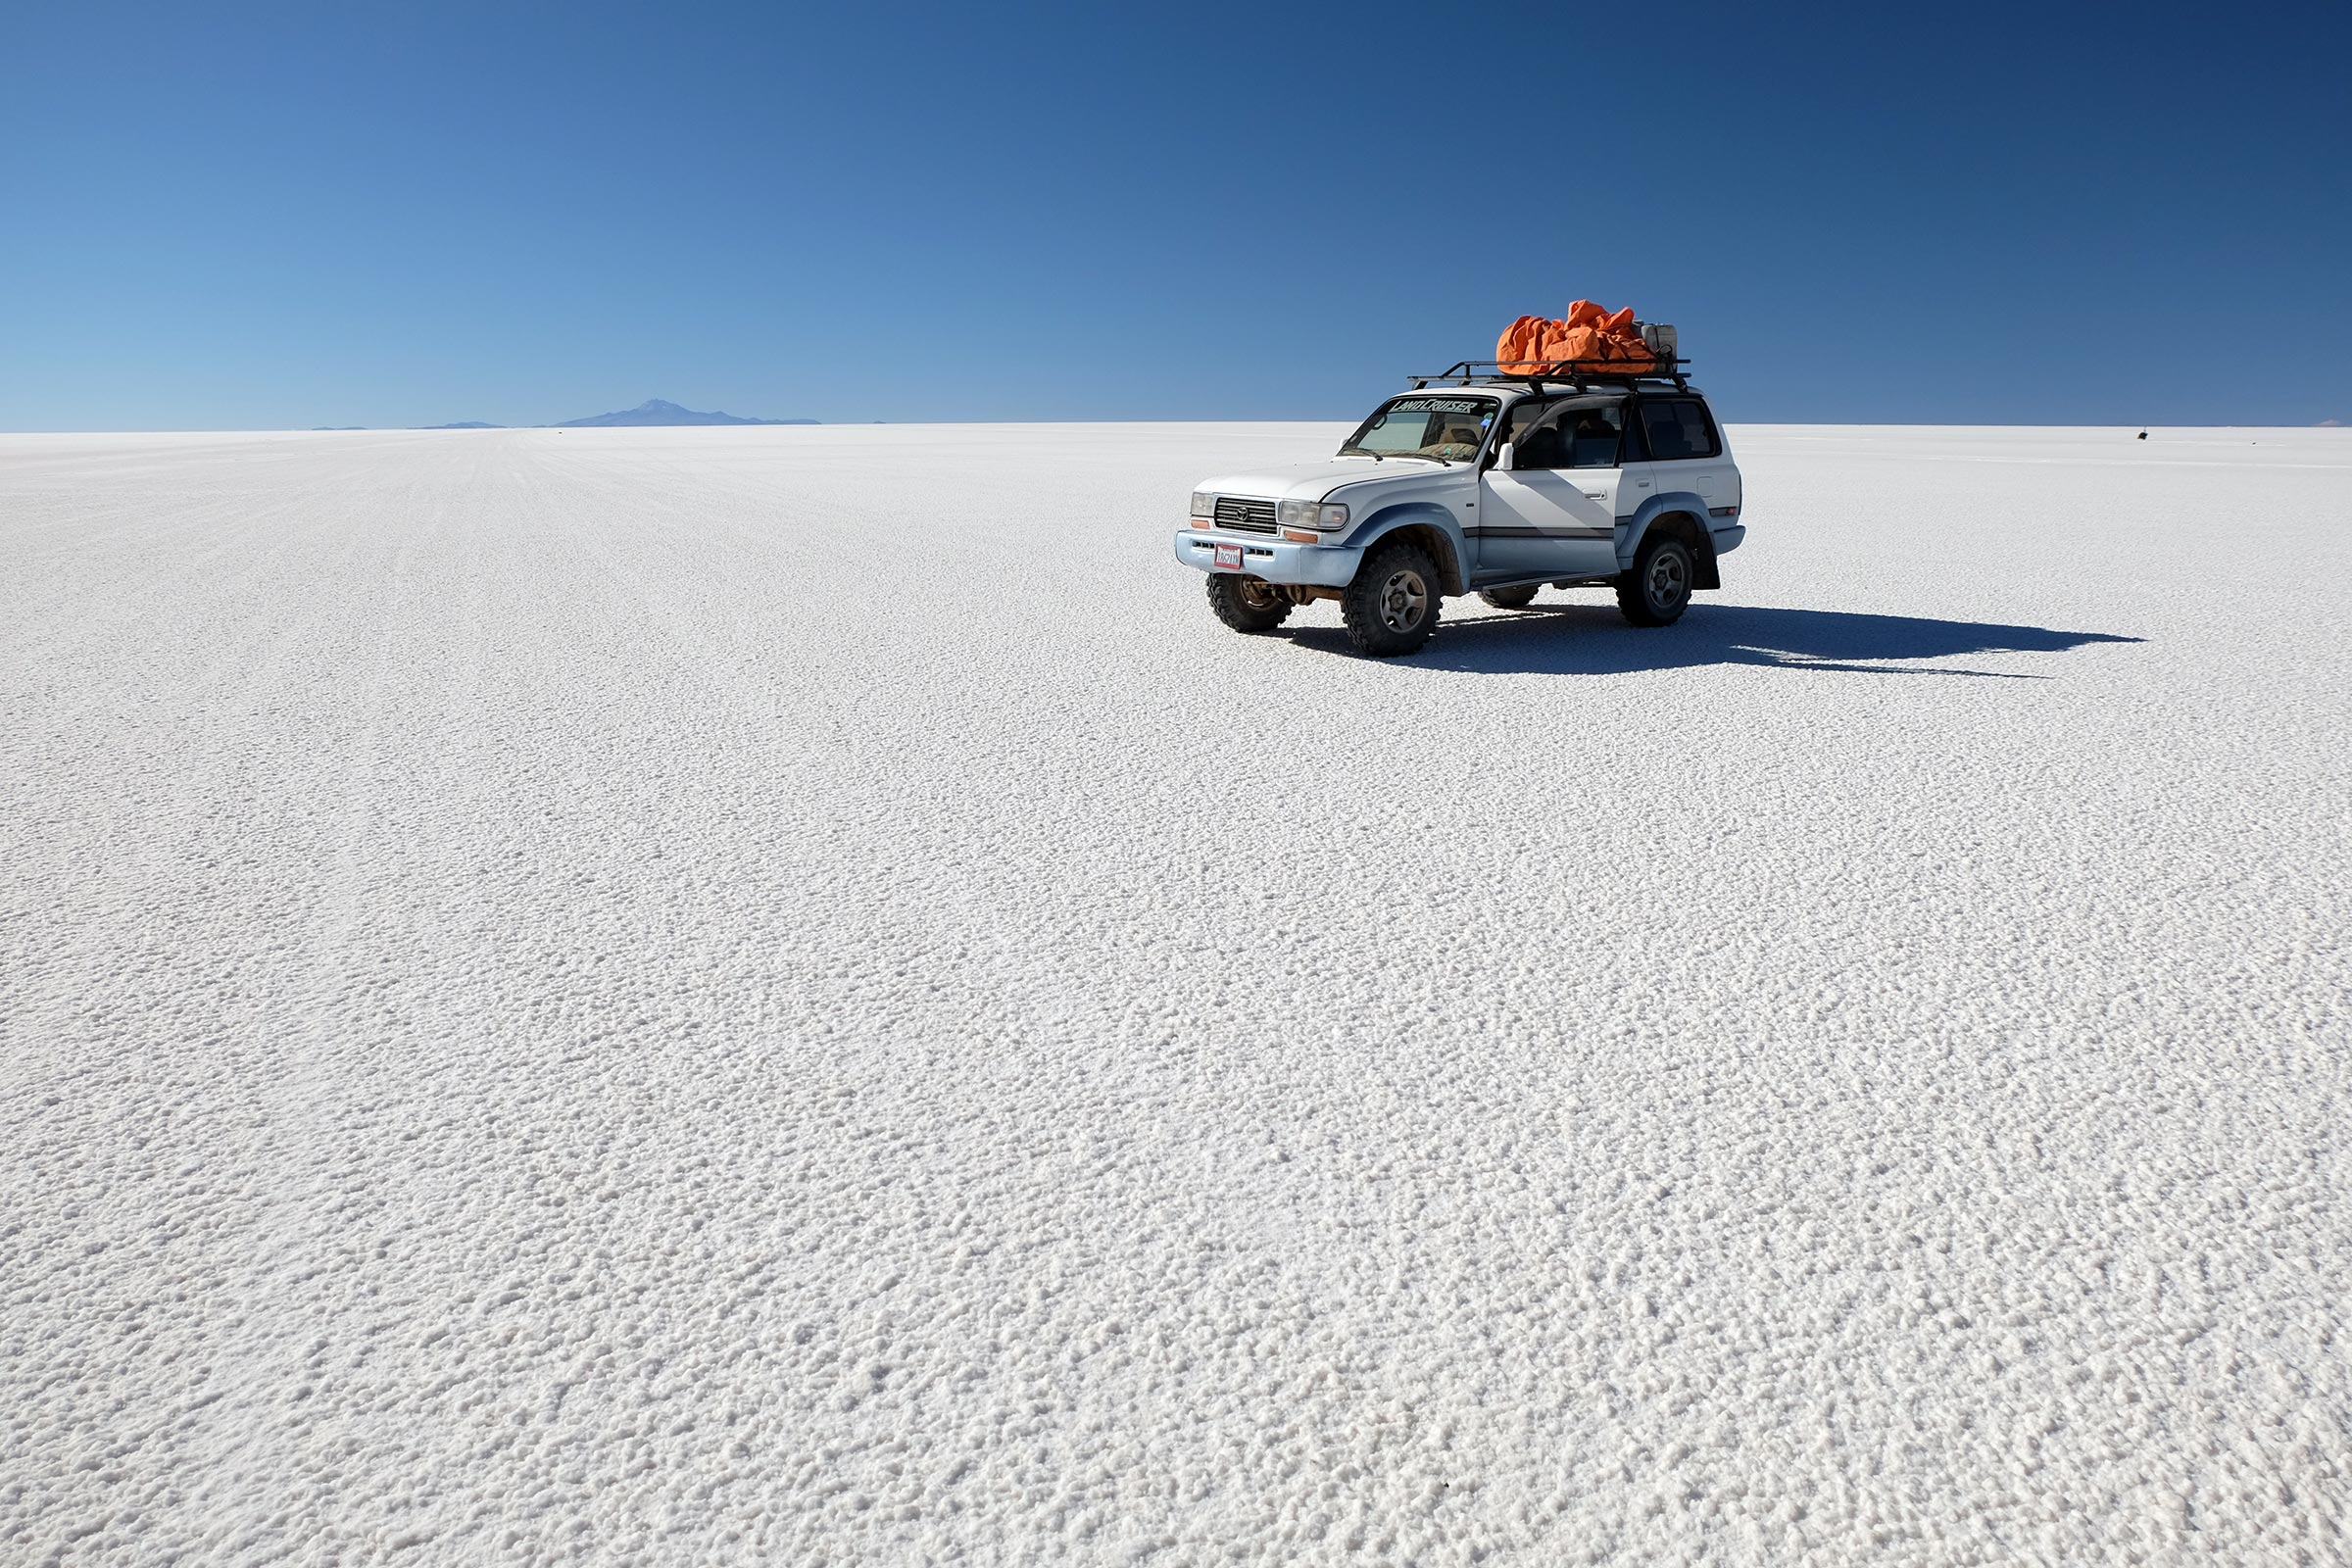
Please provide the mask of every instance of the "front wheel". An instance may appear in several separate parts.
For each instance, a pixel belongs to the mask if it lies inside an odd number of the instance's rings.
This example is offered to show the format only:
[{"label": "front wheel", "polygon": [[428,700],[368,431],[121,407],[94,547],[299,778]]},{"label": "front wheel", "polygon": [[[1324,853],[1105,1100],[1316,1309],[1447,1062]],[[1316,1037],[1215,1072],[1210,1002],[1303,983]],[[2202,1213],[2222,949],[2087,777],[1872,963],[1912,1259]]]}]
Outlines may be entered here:
[{"label": "front wheel", "polygon": [[1616,580],[1616,596],[1625,618],[1637,626],[1663,626],[1675,622],[1687,608],[1694,576],[1690,549],[1681,541],[1666,535],[1654,535],[1642,545],[1632,570]]},{"label": "front wheel", "polygon": [[1396,657],[1419,651],[1434,631],[1440,612],[1440,580],[1434,559],[1419,545],[1400,542],[1374,551],[1360,565],[1342,597],[1342,616],[1349,640],[1358,653],[1375,658]]},{"label": "front wheel", "polygon": [[1207,596],[1216,617],[1231,629],[1246,633],[1262,633],[1276,629],[1286,620],[1294,607],[1291,601],[1260,578],[1213,573],[1207,580]]}]

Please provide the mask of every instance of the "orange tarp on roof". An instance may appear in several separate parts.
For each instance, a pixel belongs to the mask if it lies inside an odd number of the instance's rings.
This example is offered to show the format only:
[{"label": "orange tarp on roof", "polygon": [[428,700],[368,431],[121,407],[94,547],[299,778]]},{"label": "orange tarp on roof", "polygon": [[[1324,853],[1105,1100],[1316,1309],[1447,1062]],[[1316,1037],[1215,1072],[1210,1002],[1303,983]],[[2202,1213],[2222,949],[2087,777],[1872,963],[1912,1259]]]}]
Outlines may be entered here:
[{"label": "orange tarp on roof", "polygon": [[1499,336],[1496,353],[1499,371],[1505,374],[1535,374],[1553,363],[1572,361],[1606,365],[1634,373],[1655,368],[1655,358],[1642,339],[1630,306],[1611,315],[1591,301],[1574,301],[1563,319],[1520,317]]}]

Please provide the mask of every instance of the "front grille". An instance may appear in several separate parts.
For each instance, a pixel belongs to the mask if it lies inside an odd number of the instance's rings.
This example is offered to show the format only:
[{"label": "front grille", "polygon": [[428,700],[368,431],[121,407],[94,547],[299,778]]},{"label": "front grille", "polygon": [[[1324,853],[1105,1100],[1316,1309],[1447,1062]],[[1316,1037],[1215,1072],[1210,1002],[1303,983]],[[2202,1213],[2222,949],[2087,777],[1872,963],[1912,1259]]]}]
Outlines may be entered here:
[{"label": "front grille", "polygon": [[1274,533],[1276,525],[1276,505],[1272,501],[1226,497],[1219,497],[1215,505],[1215,522],[1219,528],[1265,533]]}]

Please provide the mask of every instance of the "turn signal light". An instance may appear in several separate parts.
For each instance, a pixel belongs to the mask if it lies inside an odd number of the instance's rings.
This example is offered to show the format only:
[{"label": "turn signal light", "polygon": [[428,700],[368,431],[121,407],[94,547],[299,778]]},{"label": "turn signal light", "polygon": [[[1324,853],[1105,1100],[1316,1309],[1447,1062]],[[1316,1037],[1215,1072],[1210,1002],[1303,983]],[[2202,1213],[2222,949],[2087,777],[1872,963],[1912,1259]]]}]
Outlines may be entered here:
[{"label": "turn signal light", "polygon": [[1285,528],[1282,535],[1287,541],[1307,544],[1315,544],[1320,542],[1320,535],[1315,532]]}]

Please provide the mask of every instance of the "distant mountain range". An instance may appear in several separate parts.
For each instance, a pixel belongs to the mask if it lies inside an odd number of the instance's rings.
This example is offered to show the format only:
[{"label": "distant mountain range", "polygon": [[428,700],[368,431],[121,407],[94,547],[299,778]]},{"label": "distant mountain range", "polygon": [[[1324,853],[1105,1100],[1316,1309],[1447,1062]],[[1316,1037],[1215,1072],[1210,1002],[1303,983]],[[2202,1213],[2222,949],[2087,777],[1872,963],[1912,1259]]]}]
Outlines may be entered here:
[{"label": "distant mountain range", "polygon": [[[821,421],[808,418],[768,419],[741,416],[721,412],[698,412],[662,399],[651,399],[634,409],[569,420],[547,428],[662,426],[818,425]],[[480,421],[461,421],[414,428],[443,430],[502,429],[511,427]],[[372,428],[361,426],[320,426],[312,428],[318,431],[355,431]]]},{"label": "distant mountain range", "polygon": [[767,419],[740,416],[720,412],[696,412],[662,399],[651,399],[635,409],[563,421],[556,427],[674,426],[731,425],[812,425],[820,422],[813,419]]}]

